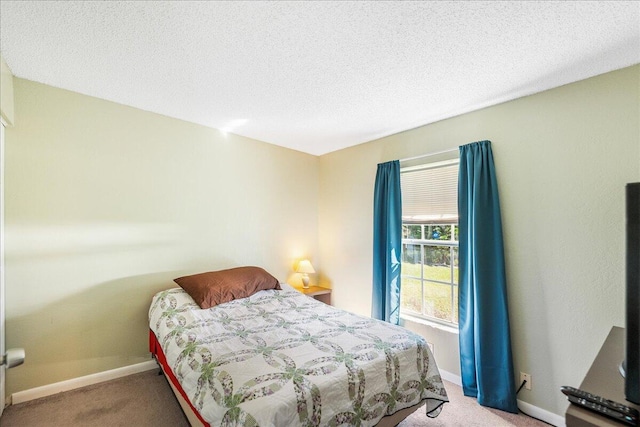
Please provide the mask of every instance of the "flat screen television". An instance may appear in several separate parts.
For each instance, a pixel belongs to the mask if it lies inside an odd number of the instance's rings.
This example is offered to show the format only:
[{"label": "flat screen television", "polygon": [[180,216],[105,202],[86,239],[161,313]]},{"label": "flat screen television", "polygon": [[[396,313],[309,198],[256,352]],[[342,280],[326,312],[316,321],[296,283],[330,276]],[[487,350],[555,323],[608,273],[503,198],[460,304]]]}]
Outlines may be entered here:
[{"label": "flat screen television", "polygon": [[629,401],[640,405],[640,182],[637,183],[630,183],[626,185],[626,218],[625,237],[626,245],[625,280],[626,298],[625,321],[625,359],[620,369],[625,377],[625,397]]}]

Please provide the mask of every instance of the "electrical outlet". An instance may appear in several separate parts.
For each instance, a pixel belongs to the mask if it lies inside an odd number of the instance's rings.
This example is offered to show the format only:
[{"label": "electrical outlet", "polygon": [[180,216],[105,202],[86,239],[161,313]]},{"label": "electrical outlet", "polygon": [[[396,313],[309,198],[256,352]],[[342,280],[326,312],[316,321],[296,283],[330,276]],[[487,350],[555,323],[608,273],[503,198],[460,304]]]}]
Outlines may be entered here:
[{"label": "electrical outlet", "polygon": [[520,383],[521,385],[523,381],[526,381],[524,388],[528,390],[531,390],[532,388],[532,379],[530,374],[526,373],[520,372]]}]

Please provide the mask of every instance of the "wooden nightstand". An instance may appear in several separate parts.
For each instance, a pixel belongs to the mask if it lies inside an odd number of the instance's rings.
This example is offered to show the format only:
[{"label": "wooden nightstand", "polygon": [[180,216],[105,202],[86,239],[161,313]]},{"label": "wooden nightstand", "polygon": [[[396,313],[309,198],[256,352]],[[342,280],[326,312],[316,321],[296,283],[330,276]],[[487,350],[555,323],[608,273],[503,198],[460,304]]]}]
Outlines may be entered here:
[{"label": "wooden nightstand", "polygon": [[298,291],[308,296],[314,297],[316,299],[330,305],[330,300],[332,289],[318,286],[311,286],[306,289],[302,287],[295,286],[294,288]]}]

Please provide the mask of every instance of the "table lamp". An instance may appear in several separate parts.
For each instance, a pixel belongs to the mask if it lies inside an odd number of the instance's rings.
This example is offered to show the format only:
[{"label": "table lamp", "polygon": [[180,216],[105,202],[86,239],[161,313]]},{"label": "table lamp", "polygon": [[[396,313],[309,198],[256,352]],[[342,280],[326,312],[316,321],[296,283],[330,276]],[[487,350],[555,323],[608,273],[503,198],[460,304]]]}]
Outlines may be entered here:
[{"label": "table lamp", "polygon": [[315,271],[312,265],[309,260],[306,259],[299,261],[296,271],[297,272],[302,274],[302,278],[303,288],[308,289],[309,287],[309,278],[308,274],[312,274],[316,272]]}]

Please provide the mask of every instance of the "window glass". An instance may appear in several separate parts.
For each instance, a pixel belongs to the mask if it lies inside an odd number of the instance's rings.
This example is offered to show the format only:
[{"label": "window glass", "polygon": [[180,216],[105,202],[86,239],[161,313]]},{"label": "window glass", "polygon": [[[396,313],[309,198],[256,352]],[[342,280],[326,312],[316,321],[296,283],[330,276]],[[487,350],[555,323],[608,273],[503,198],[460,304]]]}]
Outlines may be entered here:
[{"label": "window glass", "polygon": [[405,272],[407,275],[421,277],[420,271],[421,265],[421,246],[417,244],[403,244],[403,251],[402,255],[403,269],[406,268]]},{"label": "window glass", "polygon": [[407,278],[402,279],[401,306],[402,308],[415,313],[421,313],[422,283],[421,279]]},{"label": "window glass", "polygon": [[451,248],[447,246],[424,246],[424,278],[426,279],[450,283],[452,278],[451,263]]},{"label": "window glass", "polygon": [[406,239],[422,239],[422,225],[403,225],[403,238]]},{"label": "window glass", "polygon": [[458,278],[458,263],[459,265],[458,258],[458,254],[459,250],[458,247],[454,247],[453,250],[454,257],[453,274],[453,283],[457,284],[459,283]]},{"label": "window glass", "polygon": [[451,286],[447,284],[436,283],[426,281],[424,284],[424,303],[425,309],[424,313],[425,315],[446,321],[450,321],[454,318],[452,314],[453,308]]}]

